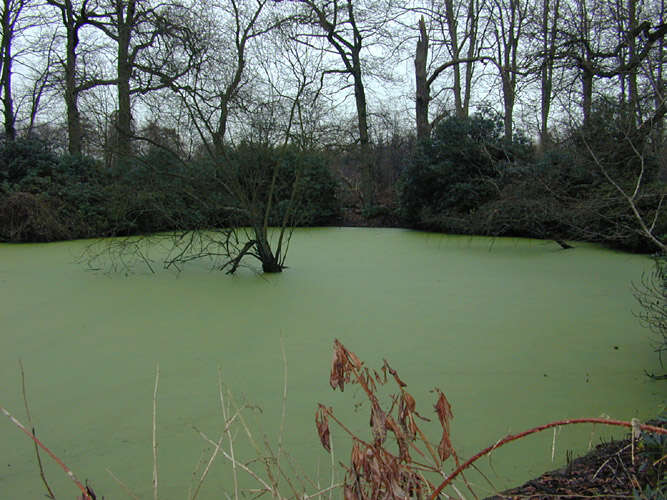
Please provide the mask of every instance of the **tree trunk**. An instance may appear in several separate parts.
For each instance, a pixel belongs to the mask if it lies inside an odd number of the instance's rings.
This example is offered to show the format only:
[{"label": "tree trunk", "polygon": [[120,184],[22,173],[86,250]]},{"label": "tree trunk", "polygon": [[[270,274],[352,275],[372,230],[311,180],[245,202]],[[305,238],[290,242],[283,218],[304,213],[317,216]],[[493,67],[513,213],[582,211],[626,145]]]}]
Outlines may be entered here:
[{"label": "tree trunk", "polygon": [[361,147],[362,163],[362,187],[364,194],[364,201],[367,207],[373,206],[375,200],[374,185],[374,164],[371,153],[369,129],[368,124],[367,104],[364,85],[363,85],[360,56],[361,44],[357,44],[352,52],[352,74],[354,82],[354,94],[358,121],[359,141]]},{"label": "tree trunk", "polygon": [[372,206],[375,202],[374,183],[374,164],[371,151],[368,125],[367,106],[365,91],[361,77],[361,68],[359,62],[357,71],[354,72],[354,79],[355,99],[357,112],[362,160],[362,185],[366,207]]},{"label": "tree trunk", "polygon": [[16,139],[15,120],[12,96],[12,87],[11,83],[12,73],[12,50],[13,32],[14,26],[10,19],[10,0],[4,0],[2,15],[2,44],[1,48],[2,56],[2,70],[1,74],[2,80],[4,130],[6,139],[12,140]]},{"label": "tree trunk", "polygon": [[515,98],[514,93],[514,86],[512,76],[507,68],[503,68],[501,76],[503,92],[504,116],[503,120],[504,124],[504,141],[508,143],[512,143],[513,131],[513,111]]},{"label": "tree trunk", "polygon": [[541,70],[541,115],[539,145],[539,149],[542,153],[547,150],[550,146],[551,141],[549,133],[548,122],[550,112],[553,84],[553,70],[556,47],[556,36],[558,27],[559,11],[559,0],[556,0],[552,7],[551,0],[543,0],[542,23],[541,29],[543,58]]},{"label": "tree trunk", "polygon": [[[448,31],[450,38],[452,60],[456,61],[460,59],[460,48],[458,44],[457,21],[456,14],[455,14],[452,0],[445,0],[446,16]],[[453,88],[455,103],[455,113],[458,118],[464,118],[464,114],[461,91],[461,73],[459,64],[455,64],[453,68],[454,70],[454,75]]]},{"label": "tree trunk", "polygon": [[283,271],[283,265],[278,260],[278,258],[274,255],[268,240],[267,229],[264,225],[263,227],[255,227],[256,245],[255,245],[262,264],[263,273],[279,273]]},{"label": "tree trunk", "polygon": [[478,0],[469,0],[468,9],[468,17],[467,24],[469,27],[469,34],[467,57],[468,61],[465,66],[465,75],[464,80],[465,84],[462,111],[462,118],[468,118],[469,114],[469,110],[472,92],[472,82],[474,70],[474,64],[473,59],[476,55],[477,47],[478,17],[477,12]]},{"label": "tree trunk", "polygon": [[[667,88],[667,83],[663,76],[663,67],[665,42],[664,37],[661,37],[659,41],[656,62],[657,60],[657,72],[656,83],[654,91],[654,105],[656,110],[665,105],[665,91]],[[664,123],[664,117],[660,117],[656,124],[657,131],[656,135],[661,138],[663,137]],[[661,0],[660,4],[661,6],[659,22],[664,25],[665,21],[665,1]],[[665,169],[665,175],[667,178],[667,169]],[[667,161],[662,162],[667,166]]]},{"label": "tree trunk", "polygon": [[[637,76],[638,66],[634,66],[630,71],[628,75],[628,99],[630,108],[633,118],[633,124],[638,125],[642,120],[641,111],[639,101]],[[628,0],[628,30],[633,34],[637,27],[637,18],[636,14],[637,0]],[[635,36],[628,36],[628,57],[631,62],[635,59],[637,49]]]},{"label": "tree trunk", "polygon": [[230,104],[240,85],[245,67],[245,59],[246,35],[241,36],[241,32],[237,32],[237,58],[234,76],[222,95],[220,97],[220,114],[215,132],[213,136],[213,143],[216,156],[223,157],[225,150],[224,142],[229,114],[229,110]]},{"label": "tree trunk", "polygon": [[428,138],[430,134],[429,113],[429,108],[430,94],[427,79],[426,67],[428,51],[428,35],[426,31],[425,23],[423,17],[419,21],[420,35],[417,44],[414,62],[415,66],[416,96],[415,104],[417,136],[418,140],[424,140]]},{"label": "tree trunk", "polygon": [[67,24],[67,33],[65,73],[65,98],[67,114],[68,138],[68,150],[71,155],[80,155],[82,152],[82,131],[80,115],[78,108],[78,94],[76,78],[77,48],[79,41],[77,29],[72,18],[71,2],[68,1]]},{"label": "tree trunk", "polygon": [[592,106],[593,82],[593,73],[591,68],[591,64],[586,60],[582,65],[582,85],[583,97],[582,101],[583,123],[584,129],[589,129],[591,124]]},{"label": "tree trunk", "polygon": [[130,54],[131,32],[134,20],[135,0],[130,0],[125,10],[124,2],[119,2],[117,10],[118,33],[117,76],[118,115],[116,124],[117,130],[116,164],[126,161],[131,157],[132,119],[130,93],[130,83],[132,68],[132,61],[130,61]]},{"label": "tree trunk", "polygon": [[360,138],[360,143],[363,147],[370,143],[368,124],[366,95],[361,76],[361,69],[359,64],[357,69],[354,73],[354,90],[356,107],[358,118],[358,126]]}]

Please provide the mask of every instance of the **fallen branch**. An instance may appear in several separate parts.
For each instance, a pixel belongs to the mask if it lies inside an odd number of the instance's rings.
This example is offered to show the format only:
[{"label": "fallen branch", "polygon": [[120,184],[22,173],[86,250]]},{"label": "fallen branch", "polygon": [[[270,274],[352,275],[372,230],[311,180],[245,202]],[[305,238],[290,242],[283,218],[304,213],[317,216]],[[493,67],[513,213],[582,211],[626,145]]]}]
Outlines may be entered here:
[{"label": "fallen branch", "polygon": [[82,484],[71,470],[48,448],[19,421],[4,408],[5,407],[0,406],[0,411],[6,415],[12,423],[20,429],[36,443],[41,448],[64,470],[67,475],[76,485],[81,490],[83,500],[94,500],[90,495],[87,488]]},{"label": "fallen branch", "polygon": [[655,426],[643,424],[638,425],[632,422],[605,419],[601,418],[583,418],[579,419],[574,419],[562,420],[539,426],[517,434],[507,436],[476,454],[464,463],[458,467],[433,491],[428,500],[434,500],[441,492],[448,485],[463,471],[479,459],[506,444],[529,435],[551,428],[574,424],[589,423],[627,427],[632,428],[639,427],[641,430],[661,434],[667,434],[667,429]]}]

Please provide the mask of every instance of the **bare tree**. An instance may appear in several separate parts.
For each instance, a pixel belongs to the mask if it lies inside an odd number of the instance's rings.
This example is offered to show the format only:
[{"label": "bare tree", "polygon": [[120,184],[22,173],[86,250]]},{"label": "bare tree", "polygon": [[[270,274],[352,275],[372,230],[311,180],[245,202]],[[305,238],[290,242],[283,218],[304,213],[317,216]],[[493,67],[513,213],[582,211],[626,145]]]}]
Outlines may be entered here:
[{"label": "bare tree", "polygon": [[77,68],[79,55],[80,33],[85,26],[98,21],[104,17],[104,13],[99,12],[99,6],[92,0],[83,0],[76,5],[72,0],[47,0],[47,4],[52,6],[58,10],[65,33],[65,56],[60,62],[64,71],[64,95],[67,114],[68,148],[70,154],[77,155],[82,154],[82,142],[83,132],[79,107],[79,96],[83,92],[99,85],[112,85],[116,83],[116,79],[103,79],[95,77],[82,78],[82,72]]},{"label": "bare tree", "polygon": [[429,106],[431,101],[429,80],[427,76],[427,65],[429,42],[428,35],[423,17],[420,18],[419,25],[419,38],[416,45],[415,57],[414,61],[415,69],[416,95],[415,96],[415,114],[417,135],[418,139],[423,140],[429,137],[431,128],[429,120]]},{"label": "bare tree", "polygon": [[[593,87],[596,81],[618,78],[622,86],[627,85],[627,92],[623,90],[623,97],[627,93],[633,112],[639,121],[640,114],[638,107],[638,88],[637,75],[640,65],[650,59],[654,46],[664,43],[664,38],[667,33],[667,24],[657,24],[648,18],[639,23],[637,5],[634,0],[628,0],[627,9],[619,14],[622,18],[617,22],[613,34],[607,25],[605,8],[607,4],[598,0],[575,0],[573,5],[566,4],[568,9],[563,19],[563,42],[559,57],[571,61],[577,69],[582,82],[582,109],[584,126],[589,127],[593,103]],[[661,120],[667,110],[664,106],[655,109],[651,117],[643,120],[644,129],[651,129],[653,120]]]},{"label": "bare tree", "polygon": [[0,40],[0,73],[2,82],[2,86],[1,90],[2,94],[5,137],[10,140],[15,139],[16,135],[15,121],[16,121],[13,99],[12,79],[13,73],[12,65],[14,61],[13,44],[15,38],[20,30],[19,20],[21,17],[22,13],[29,3],[29,0],[2,0],[2,9],[0,13],[0,21],[2,29],[2,36]]},{"label": "bare tree", "polygon": [[30,68],[32,72],[32,85],[28,95],[29,103],[28,123],[26,127],[26,135],[31,136],[34,134],[37,124],[38,113],[43,109],[42,103],[44,98],[54,86],[52,75],[57,57],[56,37],[55,33],[50,33],[38,43],[38,49],[43,58]]},{"label": "bare tree", "polygon": [[[477,0],[466,2],[446,0],[443,5],[436,1],[424,7],[418,7],[414,10],[422,15],[418,24],[419,32],[415,55],[416,107],[417,137],[422,138],[427,137],[433,127],[445,116],[442,112],[430,120],[429,106],[434,97],[432,94],[435,83],[449,69],[453,69],[453,80],[451,89],[453,92],[456,117],[463,118],[468,117],[472,93],[473,75],[476,62],[491,59],[481,54],[484,29],[480,32],[481,8],[484,2]],[[441,60],[444,47],[447,54],[446,60]],[[429,30],[423,16],[428,18]],[[433,32],[433,37],[429,36],[429,32]],[[460,24],[465,27],[462,32]],[[429,58],[429,50],[433,54]]]},{"label": "bare tree", "polygon": [[[319,81],[306,74],[298,51],[290,52],[295,86],[290,98],[283,98],[287,115],[278,145],[252,143],[234,147],[229,127],[232,114],[243,103],[242,94],[246,90],[250,44],[284,23],[283,19],[266,15],[267,0],[259,0],[253,5],[233,0],[212,10],[210,5],[201,5],[200,17],[193,19],[192,30],[208,50],[181,82],[172,81],[170,87],[188,113],[191,125],[198,131],[202,145],[199,161],[207,166],[205,179],[196,177],[186,168],[184,174],[172,173],[181,179],[185,196],[195,203],[199,203],[196,186],[202,182],[215,186],[220,195],[218,205],[208,208],[216,212],[220,219],[220,228],[202,227],[194,220],[174,221],[182,232],[166,235],[157,235],[149,239],[166,239],[172,249],[164,265],[178,267],[191,260],[209,257],[215,259],[217,268],[234,274],[245,257],[253,257],[261,263],[264,273],[274,273],[283,271],[293,223],[297,214],[294,209],[299,191],[299,171],[298,167],[287,200],[282,199],[284,209],[275,232],[269,225],[276,222],[276,206],[286,150],[295,127],[302,119],[307,88]],[[128,244],[123,241],[115,254],[131,252],[136,256],[138,246],[134,240]],[[151,139],[149,129],[142,138],[153,146],[167,149],[163,141]],[[261,97],[253,93],[253,101]],[[268,127],[276,127],[277,123],[269,123]],[[266,110],[274,103],[268,102]]]},{"label": "bare tree", "polygon": [[511,141],[513,134],[513,115],[516,99],[518,78],[525,64],[521,56],[519,45],[523,35],[527,17],[529,3],[524,0],[491,0],[488,9],[491,24],[494,28],[490,31],[494,40],[494,48],[495,54],[491,60],[497,68],[501,82],[503,103],[504,135],[506,141]]},{"label": "bare tree", "polygon": [[115,150],[116,162],[128,160],[132,155],[133,118],[132,113],[132,96],[144,94],[172,86],[174,82],[189,72],[199,55],[199,46],[188,29],[181,21],[188,16],[186,7],[178,3],[164,4],[155,4],[147,0],[107,0],[103,7],[106,18],[89,22],[106,34],[115,46],[116,71],[114,77],[98,83],[108,83],[112,81],[116,85],[118,106],[115,123],[117,129]]},{"label": "bare tree", "polygon": [[[481,13],[486,0],[473,0],[466,2],[449,0],[445,0],[445,9],[447,30],[450,40],[448,45],[454,72],[453,86],[456,116],[460,118],[467,118],[469,114],[470,103],[472,94],[472,81],[476,62],[485,59],[480,56],[486,28],[481,26]],[[464,18],[463,30],[461,30],[460,17]],[[462,83],[461,65],[465,69]],[[461,16],[461,11],[465,9],[465,17]]]},{"label": "bare tree", "polygon": [[560,5],[560,0],[542,0],[540,9],[532,14],[539,19],[537,35],[540,48],[538,57],[540,78],[540,111],[539,146],[542,151],[549,147],[551,140],[548,126],[554,88],[554,70],[556,59],[559,23],[561,14]]},{"label": "bare tree", "polygon": [[328,69],[323,72],[327,75],[338,74],[350,79],[353,90],[357,122],[358,141],[362,160],[362,169],[363,203],[368,206],[372,205],[374,197],[373,176],[373,164],[370,148],[369,117],[366,90],[364,80],[365,71],[363,54],[368,48],[369,40],[379,35],[387,22],[388,10],[386,6],[371,2],[356,2],[352,0],[335,0],[331,1],[311,0],[294,0],[304,7],[300,19],[303,26],[311,26],[317,29],[300,37],[304,43],[310,43],[308,39],[323,39],[327,42],[325,49],[342,63],[342,67]]},{"label": "bare tree", "polygon": [[[646,72],[646,76],[651,86],[654,100],[654,108],[658,117],[657,111],[666,107],[667,80],[664,76],[665,44],[665,37],[663,36],[658,40]],[[665,25],[666,8],[665,7],[665,0],[658,0],[651,3],[653,7],[650,11],[657,20],[657,25]],[[657,118],[655,130],[659,136],[664,129],[664,114]],[[665,167],[667,170],[667,163]]]}]

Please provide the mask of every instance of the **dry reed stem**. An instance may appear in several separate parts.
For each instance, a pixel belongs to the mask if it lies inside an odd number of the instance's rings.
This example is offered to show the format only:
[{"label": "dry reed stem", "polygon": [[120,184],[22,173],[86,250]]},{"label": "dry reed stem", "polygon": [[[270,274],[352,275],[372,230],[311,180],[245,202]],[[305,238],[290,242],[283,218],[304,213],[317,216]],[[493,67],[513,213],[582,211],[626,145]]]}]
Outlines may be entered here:
[{"label": "dry reed stem", "polygon": [[[466,486],[475,499],[475,500],[479,500],[478,496],[475,493],[464,473],[462,471],[461,476]],[[452,454],[454,458],[456,466],[460,466],[460,463],[458,455],[454,449],[452,447]],[[459,492],[457,490],[457,495],[458,493],[460,497],[461,496]]]},{"label": "dry reed stem", "polygon": [[551,455],[551,459],[552,463],[553,463],[555,459],[555,455],[556,443],[557,431],[561,428],[554,427],[553,432],[552,444]]},{"label": "dry reed stem", "polygon": [[[293,475],[298,478],[301,484],[303,491],[307,490],[308,488],[312,488],[316,490],[322,489],[322,487],[319,483],[319,481],[315,482],[293,459],[289,454],[284,452],[284,456],[285,456],[290,466]],[[319,479],[319,461],[318,459],[318,463],[316,475]]]},{"label": "dry reed stem", "polygon": [[71,469],[65,465],[63,461],[61,460],[48,448],[19,421],[7,410],[4,407],[0,406],[0,411],[8,417],[10,421],[26,434],[29,437],[43,450],[64,470],[67,475],[76,485],[82,492],[84,500],[92,500],[86,488],[78,479]]},{"label": "dry reed stem", "polygon": [[460,500],[466,500],[465,496],[462,493],[455,485],[452,485],[452,487],[458,496]]},{"label": "dry reed stem", "polygon": [[[428,500],[434,500],[447,485],[463,471],[476,461],[496,449],[508,443],[532,434],[551,428],[567,425],[587,423],[600,424],[633,428],[633,423],[624,421],[614,420],[608,420],[600,418],[582,418],[580,419],[569,419],[552,422],[541,426],[535,427],[517,434],[507,436],[499,440],[495,444],[484,449],[476,454],[463,464],[456,468],[435,490],[431,495]],[[667,434],[667,430],[659,427],[643,424],[637,426],[642,430],[662,434]]]},{"label": "dry reed stem", "polygon": [[283,441],[286,417],[287,399],[288,377],[288,369],[283,336],[281,331],[280,339],[280,343],[283,365],[283,383],[282,406],[282,410],[280,428],[278,438],[278,450],[276,458],[276,465],[278,468],[283,449]]},{"label": "dry reed stem", "polygon": [[[222,432],[220,437],[217,443],[214,443],[214,451],[209,459],[205,468],[200,478],[193,494],[190,498],[190,500],[195,500],[198,495],[201,488],[215,459],[216,459],[225,436],[228,433],[231,426],[241,410],[238,410],[231,419],[227,420],[225,424],[225,428]],[[238,496],[238,491],[235,491],[236,495]],[[234,470],[235,468],[234,464],[233,466]]]},{"label": "dry reed stem", "polygon": [[215,448],[204,470],[192,496],[190,500],[195,500],[197,497],[212,465],[219,452],[221,446],[224,439],[224,432],[218,441],[215,445]]},{"label": "dry reed stem", "polygon": [[192,472],[192,476],[190,485],[188,489],[188,494],[187,496],[188,500],[191,500],[193,487],[198,480],[197,476],[199,472],[202,468],[204,466],[205,460],[206,449],[203,449],[200,454],[198,461]]},{"label": "dry reed stem", "polygon": [[[254,479],[265,489],[261,490],[272,493],[272,487],[267,483],[251,469],[243,463],[237,461],[232,457],[225,451],[223,449],[222,455],[228,460],[250,475]],[[216,445],[216,442],[212,441],[206,434],[199,430],[195,429],[205,441],[214,446]]]},{"label": "dry reed stem", "polygon": [[[229,442],[229,447],[232,466],[234,490],[234,499],[239,500],[238,475],[236,461],[234,455],[233,439],[231,433],[230,426],[226,426],[226,431]],[[218,388],[222,415],[225,422],[228,422],[228,410],[226,409],[223,391],[222,376],[221,368],[218,365]]]},{"label": "dry reed stem", "polygon": [[329,500],[333,500],[333,486],[335,482],[335,461],[334,450],[333,437],[331,434],[329,438],[330,449],[331,471],[331,479],[329,491]]},{"label": "dry reed stem", "polygon": [[[19,359],[19,364],[20,368],[22,392],[28,423],[31,429],[33,436],[35,436],[35,427],[32,421],[31,415],[29,407],[25,382],[25,375],[22,360]],[[55,500],[55,495],[47,481],[37,443],[33,441],[36,456],[41,479],[47,491],[47,497]]]},{"label": "dry reed stem", "polygon": [[[301,496],[297,490],[288,474],[286,474],[283,468],[279,467],[276,461],[276,467],[278,475],[274,489],[279,492],[278,485],[278,481],[281,476],[285,479],[291,490],[294,495],[294,498],[298,499]],[[267,449],[269,449],[271,453],[271,456],[275,461],[277,457],[273,453],[270,448],[268,442],[265,442]]]},{"label": "dry reed stem", "polygon": [[158,473],[157,438],[156,428],[157,426],[157,399],[159,379],[159,362],[156,366],[156,372],[153,399],[152,431],[153,466],[153,496],[154,500],[158,500]]},{"label": "dry reed stem", "polygon": [[138,496],[132,492],[132,490],[115,475],[111,470],[107,468],[106,470],[110,475],[118,484],[125,492],[128,496],[129,496],[134,500],[140,500]]},{"label": "dry reed stem", "polygon": [[310,495],[304,493],[303,500],[307,500],[311,498],[315,498],[323,494],[328,492],[331,495],[332,492],[337,488],[343,487],[344,483],[337,483],[329,486]]},{"label": "dry reed stem", "polygon": [[484,472],[480,469],[474,464],[471,465],[475,470],[486,482],[491,489],[489,491],[495,492],[493,493],[495,494],[499,493],[497,488]]},{"label": "dry reed stem", "polygon": [[[256,453],[258,458],[262,458],[263,454],[262,450],[255,439],[242,413],[239,413],[239,419],[246,434]],[[269,465],[269,461],[262,459],[269,480],[274,487],[268,489],[275,498],[282,498],[275,486],[277,483],[271,467]],[[232,401],[234,406],[238,408],[238,405],[234,399],[233,394],[229,391],[229,396]]]}]

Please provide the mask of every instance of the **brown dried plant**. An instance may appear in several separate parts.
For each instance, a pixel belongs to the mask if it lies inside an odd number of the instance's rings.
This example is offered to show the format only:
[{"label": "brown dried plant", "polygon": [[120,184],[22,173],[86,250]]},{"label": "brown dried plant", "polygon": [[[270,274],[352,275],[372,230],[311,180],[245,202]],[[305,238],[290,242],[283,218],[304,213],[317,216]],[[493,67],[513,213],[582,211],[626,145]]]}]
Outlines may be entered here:
[{"label": "brown dried plant", "polygon": [[[349,466],[345,465],[344,500],[387,500],[413,498],[427,498],[437,487],[427,477],[435,474],[444,478],[443,464],[451,457],[458,463],[458,459],[451,443],[450,434],[450,423],[453,417],[450,405],[442,391],[435,389],[437,399],[434,408],[441,427],[441,439],[437,448],[429,441],[419,425],[431,420],[417,412],[415,398],[406,390],[407,385],[385,359],[380,371],[368,369],[354,353],[335,340],[330,379],[331,388],[343,391],[346,384],[357,384],[362,390],[370,404],[371,439],[366,440],[354,433],[335,416],[332,408],[320,404],[316,410],[315,421],[320,440],[324,448],[330,452],[330,437],[329,420],[335,422],[353,441]],[[391,395],[387,408],[383,408],[378,397],[378,389],[392,380],[396,385],[398,391]]]}]

